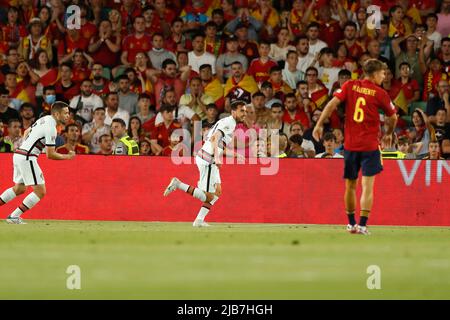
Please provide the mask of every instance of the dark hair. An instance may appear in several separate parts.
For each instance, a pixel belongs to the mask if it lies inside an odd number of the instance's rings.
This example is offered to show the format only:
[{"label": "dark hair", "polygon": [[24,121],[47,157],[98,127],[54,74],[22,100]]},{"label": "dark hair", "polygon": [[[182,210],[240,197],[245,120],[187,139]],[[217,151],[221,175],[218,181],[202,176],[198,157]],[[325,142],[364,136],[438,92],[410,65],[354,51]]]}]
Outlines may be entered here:
[{"label": "dark hair", "polygon": [[47,91],[52,90],[56,91],[56,90],[55,86],[51,85],[47,86],[46,85],[43,89],[43,91],[44,95]]},{"label": "dark hair", "polygon": [[245,102],[241,100],[238,100],[231,103],[231,110],[235,110],[234,111],[238,109],[238,107],[243,106],[247,105],[246,104]]},{"label": "dark hair", "polygon": [[162,104],[159,110],[161,113],[166,112],[168,112],[169,113],[174,111],[174,107],[168,104]]},{"label": "dark hair", "polygon": [[344,25],[343,29],[344,31],[346,27],[352,27],[356,29],[357,29],[357,26],[355,22],[351,21],[347,21]]},{"label": "dark hair", "polygon": [[51,107],[51,112],[52,114],[57,112],[61,112],[63,108],[70,108],[68,104],[62,101],[57,101],[53,103]]},{"label": "dark hair", "polygon": [[192,41],[196,40],[195,39],[195,38],[200,37],[205,38],[205,34],[202,32],[199,32],[195,33],[192,37]]},{"label": "dark hair", "polygon": [[113,123],[119,123],[122,127],[126,127],[126,124],[124,120],[120,118],[115,118],[117,119],[113,119],[112,122]]},{"label": "dark hair", "polygon": [[346,69],[343,69],[338,72],[338,77],[344,76],[351,77],[351,73],[350,71]]},{"label": "dark hair", "polygon": [[217,110],[218,109],[216,105],[213,103],[211,103],[206,106],[207,111],[209,109],[213,109]]},{"label": "dark hair", "polygon": [[212,71],[212,66],[209,64],[203,64],[199,67],[199,71],[202,71],[203,69],[210,68]]},{"label": "dark hair", "polygon": [[405,61],[403,62],[401,62],[399,66],[399,70],[400,70],[402,66],[408,66],[410,68],[411,67],[409,63]]},{"label": "dark hair", "polygon": [[175,65],[176,67],[176,62],[172,59],[165,59],[162,64],[162,69],[167,69],[165,68],[169,65]]},{"label": "dark hair", "polygon": [[238,61],[233,61],[235,62],[232,62],[231,66],[234,65],[239,64],[237,65],[243,66],[242,62]]},{"label": "dark hair", "polygon": [[328,141],[333,140],[335,142],[337,141],[336,136],[331,132],[326,132],[323,137],[323,141]]},{"label": "dark hair", "polygon": [[12,123],[17,122],[21,123],[21,121],[20,120],[16,118],[11,118],[13,119],[9,119],[8,124],[9,127]]},{"label": "dark hair", "polygon": [[285,100],[289,98],[293,98],[296,99],[295,93],[291,92],[289,93],[287,93],[284,98],[285,98]]},{"label": "dark hair", "polygon": [[172,26],[177,22],[182,22],[180,23],[184,24],[184,21],[180,18],[178,17],[176,18],[172,21],[171,26]]},{"label": "dark hair", "polygon": [[137,119],[139,123],[138,134],[141,134],[143,129],[142,128],[142,123],[141,119],[137,116],[132,116],[131,118],[130,116],[128,127],[128,135],[131,136],[132,136],[131,125],[132,120]]},{"label": "dark hair", "polygon": [[426,19],[431,18],[436,18],[434,19],[438,20],[438,17],[436,13],[429,13],[426,17]]},{"label": "dark hair", "polygon": [[61,63],[59,66],[60,70],[62,67],[66,67],[69,68],[72,72],[72,64],[68,62],[63,62],[65,63]]},{"label": "dark hair", "polygon": [[450,37],[444,37],[446,38],[442,38],[441,43],[442,44],[444,44],[444,42],[450,42]]},{"label": "dark hair", "polygon": [[217,29],[217,24],[213,21],[208,21],[205,25],[205,29],[209,27],[213,27]]},{"label": "dark hair", "polygon": [[19,112],[23,111],[23,109],[27,108],[31,108],[33,111],[34,114],[34,107],[31,103],[27,102],[26,102],[22,104],[19,109]]},{"label": "dark hair", "polygon": [[143,93],[139,95],[138,100],[143,99],[147,99],[151,100],[151,96],[150,95],[146,93]]},{"label": "dark hair", "polygon": [[111,95],[116,95],[117,97],[118,93],[117,91],[109,91],[111,92],[107,92],[105,95],[105,98],[103,99],[107,100]]},{"label": "dark hair", "polygon": [[273,104],[272,102],[271,109],[275,108],[279,108],[284,109],[284,108],[282,104],[277,102],[274,102]]},{"label": "dark hair", "polygon": [[289,57],[289,55],[294,54],[298,55],[298,52],[295,50],[289,50],[287,53],[286,57]]},{"label": "dark hair", "polygon": [[312,22],[307,26],[306,30],[309,31],[309,29],[314,27],[320,29],[320,24],[316,22]]},{"label": "dark hair", "polygon": [[157,32],[153,34],[151,38],[152,40],[157,36],[161,37],[164,41],[164,35],[162,33],[158,32]]},{"label": "dark hair", "polygon": [[314,71],[317,75],[318,73],[318,72],[317,68],[316,68],[312,66],[311,66],[307,68],[305,72],[306,75],[309,71]]},{"label": "dark hair", "polygon": [[100,136],[99,139],[99,143],[102,143],[103,138],[106,137],[111,137],[111,135],[109,134],[104,134]]},{"label": "dark hair", "polygon": [[71,124],[66,125],[64,131],[67,133],[71,127],[74,127],[78,129],[79,131],[80,129],[80,128],[77,124],[73,123],[69,123]]},{"label": "dark hair", "polygon": [[301,80],[296,83],[296,88],[300,85],[302,84],[307,85],[307,82],[305,80]]},{"label": "dark hair", "polygon": [[252,98],[259,97],[265,97],[265,95],[260,91],[255,92],[252,96]]},{"label": "dark hair", "polygon": [[270,68],[269,74],[272,74],[274,72],[282,71],[282,68],[281,67],[277,65],[278,66],[274,66]]},{"label": "dark hair", "polygon": [[300,145],[303,143],[303,137],[299,134],[295,134],[293,135],[289,138],[289,140],[292,144],[293,143]]},{"label": "dark hair", "polygon": [[120,75],[117,79],[118,81],[122,80],[126,80],[128,81],[130,80],[126,74],[124,74]]},{"label": "dark hair", "polygon": [[211,17],[217,14],[218,15],[224,16],[224,12],[223,9],[219,8],[217,8],[213,10],[211,14]]},{"label": "dark hair", "polygon": [[0,85],[0,95],[8,95],[9,97],[9,93],[10,94],[8,89],[3,85]]},{"label": "dark hair", "polygon": [[404,9],[399,5],[396,5],[392,6],[389,10],[389,17],[391,17],[396,10],[399,9]]}]

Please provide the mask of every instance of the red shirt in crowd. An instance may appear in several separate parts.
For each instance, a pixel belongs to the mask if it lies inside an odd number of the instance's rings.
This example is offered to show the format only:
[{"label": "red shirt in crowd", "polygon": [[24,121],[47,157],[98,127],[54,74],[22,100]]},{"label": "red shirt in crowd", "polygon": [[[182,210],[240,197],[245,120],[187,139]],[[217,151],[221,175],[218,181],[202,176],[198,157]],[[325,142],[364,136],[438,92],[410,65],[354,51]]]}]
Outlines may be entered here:
[{"label": "red shirt in crowd", "polygon": [[133,64],[135,63],[135,57],[137,53],[142,52],[147,52],[152,49],[151,48],[151,44],[152,40],[150,36],[146,34],[144,34],[141,38],[137,38],[135,34],[133,34],[128,36],[123,40],[122,47],[122,51],[127,51],[128,53],[127,57],[127,61]]},{"label": "red shirt in crowd", "polygon": [[[86,146],[81,144],[77,144],[75,148],[75,153],[78,154],[88,154],[89,152],[89,148]],[[59,153],[64,154],[68,154],[70,150],[68,149],[66,145],[64,145],[62,146],[57,148],[56,151]]]},{"label": "red shirt in crowd", "polygon": [[75,96],[80,94],[80,89],[78,85],[76,83],[72,82],[72,84],[68,87],[63,87],[60,81],[55,84],[55,90],[57,95],[59,95],[63,97],[65,101],[69,101]]},{"label": "red shirt in crowd", "polygon": [[408,83],[404,84],[399,80],[394,80],[391,87],[391,95],[395,97],[397,97],[401,90],[402,90],[407,101],[414,97],[414,92],[420,90],[418,82],[414,79],[411,79]]},{"label": "red shirt in crowd", "polygon": [[250,66],[247,73],[252,76],[253,76],[255,80],[257,83],[261,83],[268,80],[270,76],[269,72],[272,67],[277,66],[277,63],[273,60],[269,59],[268,62],[264,63],[259,59],[253,59],[255,60],[251,61]]},{"label": "red shirt in crowd", "polygon": [[304,110],[300,108],[297,108],[294,118],[293,119],[287,110],[286,109],[283,116],[282,121],[288,124],[290,124],[296,121],[300,121],[303,126],[304,126],[305,130],[309,128],[310,126],[310,122],[308,117]]},{"label": "red shirt in crowd", "polygon": [[386,91],[374,83],[368,80],[350,80],[345,82],[341,89],[338,89],[334,94],[340,101],[345,102],[345,130],[344,149],[351,151],[376,151],[379,147],[380,119],[378,109],[382,109],[388,117],[396,113],[396,109]]},{"label": "red shirt in crowd", "polygon": [[58,56],[64,56],[71,53],[76,49],[80,49],[87,52],[88,44],[89,46],[89,41],[80,35],[78,39],[77,40],[73,39],[67,35],[62,39],[64,40],[59,41],[58,48]]},{"label": "red shirt in crowd", "polygon": [[179,129],[181,128],[181,124],[176,121],[173,121],[168,128],[164,123],[164,122],[159,124],[155,126],[151,134],[151,139],[153,140],[157,140],[157,142],[160,146],[164,148],[170,145],[170,141],[169,139],[174,130]]}]

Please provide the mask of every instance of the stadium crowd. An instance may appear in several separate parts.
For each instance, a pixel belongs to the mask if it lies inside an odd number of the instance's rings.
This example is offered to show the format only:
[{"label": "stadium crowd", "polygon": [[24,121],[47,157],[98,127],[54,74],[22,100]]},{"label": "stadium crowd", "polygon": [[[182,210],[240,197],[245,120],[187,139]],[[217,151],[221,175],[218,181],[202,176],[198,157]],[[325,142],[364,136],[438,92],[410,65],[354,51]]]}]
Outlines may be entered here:
[{"label": "stadium crowd", "polygon": [[[200,137],[221,118],[229,114],[232,100],[244,100],[248,105],[248,116],[235,135],[246,156],[257,156],[321,158],[343,157],[343,107],[333,114],[327,126],[323,141],[314,141],[312,130],[327,102],[346,80],[363,77],[361,65],[370,58],[377,58],[390,66],[383,85],[397,108],[399,117],[395,135],[395,147],[386,148],[380,136],[386,158],[450,159],[450,0],[297,0],[291,1],[251,0],[71,0],[0,0],[0,152],[12,152],[20,145],[24,132],[38,118],[49,114],[53,101],[66,101],[71,107],[71,123],[58,129],[57,151],[64,153],[72,150],[79,154],[132,154],[170,156],[173,152],[188,156],[185,147],[195,140],[174,130],[183,128]],[[276,133],[279,149],[261,153],[261,146],[268,146],[271,139],[253,139],[244,133],[253,129],[255,133],[267,128],[270,135]],[[67,10],[72,3],[80,8],[80,27],[73,27],[73,16]],[[128,134],[138,148],[118,148],[119,140]],[[380,6],[369,18],[370,5]]]}]

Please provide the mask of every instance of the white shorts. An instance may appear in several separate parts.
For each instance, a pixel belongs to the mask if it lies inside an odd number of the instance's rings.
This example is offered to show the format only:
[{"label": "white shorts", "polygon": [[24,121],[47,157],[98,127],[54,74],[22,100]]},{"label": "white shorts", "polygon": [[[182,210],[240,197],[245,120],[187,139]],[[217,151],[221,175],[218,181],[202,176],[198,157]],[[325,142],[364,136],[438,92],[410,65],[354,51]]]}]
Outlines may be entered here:
[{"label": "white shorts", "polygon": [[203,191],[213,193],[217,190],[215,189],[215,185],[221,183],[219,168],[214,164],[209,164],[201,159],[199,161],[197,156],[196,158],[196,162],[199,172],[200,177],[198,183],[198,188]]},{"label": "white shorts", "polygon": [[17,184],[23,184],[27,186],[40,185],[46,184],[45,183],[44,177],[41,169],[38,164],[36,157],[30,156],[27,161],[27,156],[18,154],[14,154],[13,158],[14,172],[14,176],[13,181]]}]

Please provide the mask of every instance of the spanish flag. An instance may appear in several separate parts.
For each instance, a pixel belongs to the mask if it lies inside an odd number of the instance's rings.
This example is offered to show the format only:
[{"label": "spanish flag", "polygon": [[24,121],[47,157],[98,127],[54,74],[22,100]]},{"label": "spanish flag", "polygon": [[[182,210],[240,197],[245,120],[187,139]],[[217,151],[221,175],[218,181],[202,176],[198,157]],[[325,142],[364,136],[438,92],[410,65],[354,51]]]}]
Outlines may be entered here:
[{"label": "spanish flag", "polygon": [[408,114],[408,104],[402,88],[397,95],[393,102],[399,109],[403,110],[405,114]]},{"label": "spanish flag", "polygon": [[258,91],[258,87],[253,77],[248,75],[244,75],[244,76],[237,84],[231,76],[227,81],[225,85],[224,93],[224,97],[228,96],[230,92],[237,88],[240,88],[246,91],[252,95],[254,93]]},{"label": "spanish flag", "polygon": [[311,99],[314,103],[316,107],[317,108],[321,110],[324,108],[329,99],[328,90],[326,87],[322,88],[322,89],[315,92],[311,94]]},{"label": "spanish flag", "polygon": [[410,17],[412,21],[416,24],[422,24],[422,21],[419,9],[414,5],[406,12],[406,16]]},{"label": "spanish flag", "polygon": [[51,68],[46,74],[41,77],[40,78],[39,82],[45,87],[45,86],[54,85],[57,81],[59,78],[59,74],[58,69],[54,68]]},{"label": "spanish flag", "polygon": [[219,80],[216,78],[213,80],[204,87],[204,93],[212,98],[213,98],[214,102],[216,105],[219,111],[223,111],[224,105],[224,90],[222,85]]}]

